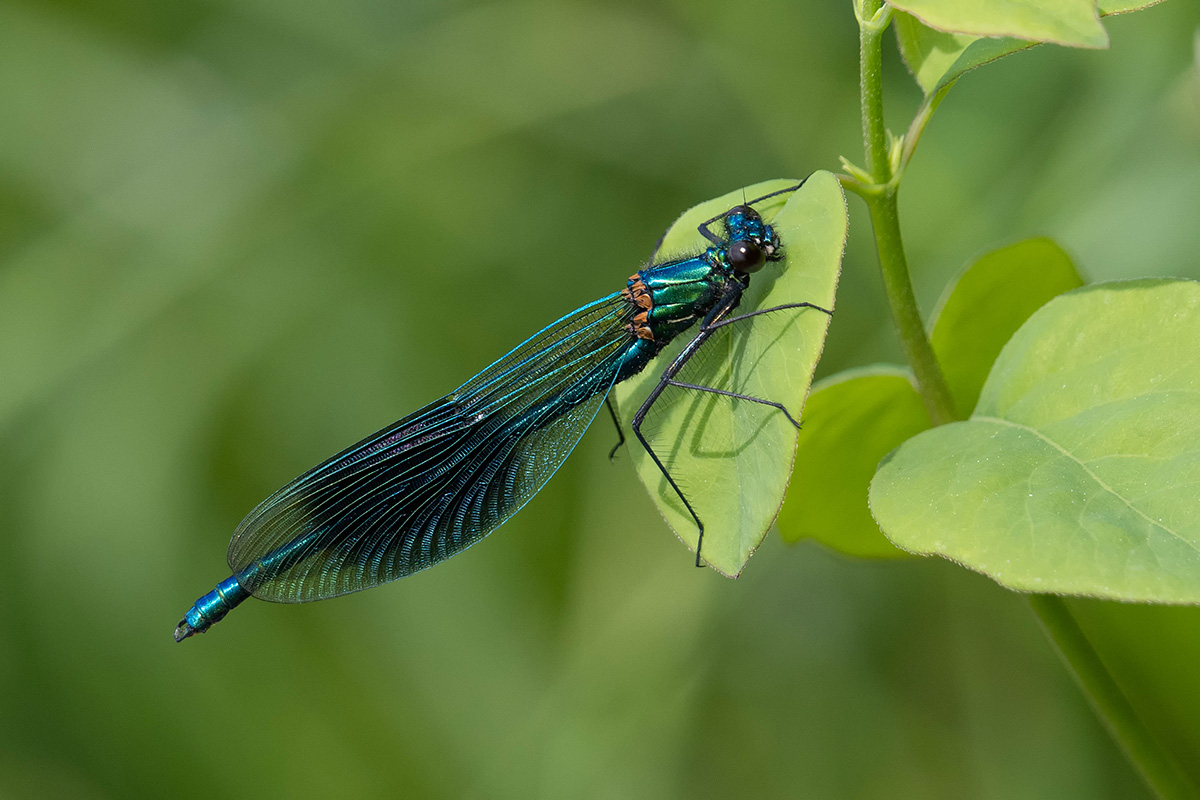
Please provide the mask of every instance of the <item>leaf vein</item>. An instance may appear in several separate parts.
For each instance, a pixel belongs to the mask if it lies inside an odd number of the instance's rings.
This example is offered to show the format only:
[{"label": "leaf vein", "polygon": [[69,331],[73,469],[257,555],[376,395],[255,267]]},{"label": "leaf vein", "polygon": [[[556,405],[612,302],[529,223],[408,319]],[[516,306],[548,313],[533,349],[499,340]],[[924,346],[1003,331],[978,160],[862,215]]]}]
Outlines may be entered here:
[{"label": "leaf vein", "polygon": [[1091,470],[1088,465],[1063,447],[1034,428],[998,417],[984,416],[974,416],[972,420],[997,424],[1014,428],[1030,433],[1049,445],[1075,463],[1105,491],[1117,498],[1136,514],[1155,527],[1159,528],[1197,552],[1200,552],[1200,548],[1194,543],[1148,515],[1139,509]]}]

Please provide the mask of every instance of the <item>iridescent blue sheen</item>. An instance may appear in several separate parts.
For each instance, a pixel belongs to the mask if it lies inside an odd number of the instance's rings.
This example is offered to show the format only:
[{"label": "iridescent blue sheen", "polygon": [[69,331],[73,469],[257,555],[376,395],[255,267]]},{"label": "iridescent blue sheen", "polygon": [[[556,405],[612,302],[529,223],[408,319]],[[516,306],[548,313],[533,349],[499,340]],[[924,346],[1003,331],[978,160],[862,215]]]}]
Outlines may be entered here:
[{"label": "iridescent blue sheen", "polygon": [[361,590],[426,569],[474,544],[514,515],[547,481],[574,448],[614,385],[640,372],[673,338],[717,310],[726,313],[735,306],[750,277],[730,263],[730,243],[752,242],[769,261],[781,257],[775,232],[745,205],[722,216],[723,236],[701,229],[713,244],[700,254],[651,265],[630,277],[624,290],[595,301],[554,322],[451,393],[328,459],[273,493],[242,521],[229,544],[228,563],[234,574],[196,602],[174,632],[177,641],[203,632],[250,595],[273,602],[308,602]]},{"label": "iridescent blue sheen", "polygon": [[219,583],[215,589],[198,599],[182,620],[176,632],[176,640],[181,640],[194,632],[201,632],[224,617],[231,609],[250,596],[236,576],[232,576]]}]

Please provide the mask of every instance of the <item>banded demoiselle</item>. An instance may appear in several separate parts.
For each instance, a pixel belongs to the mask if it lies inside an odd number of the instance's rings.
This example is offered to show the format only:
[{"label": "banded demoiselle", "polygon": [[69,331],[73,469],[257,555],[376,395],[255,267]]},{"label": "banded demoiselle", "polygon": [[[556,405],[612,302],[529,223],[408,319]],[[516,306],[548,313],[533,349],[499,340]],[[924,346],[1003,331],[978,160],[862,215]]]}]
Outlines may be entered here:
[{"label": "banded demoiselle", "polygon": [[832,312],[804,300],[734,315],[755,271],[784,258],[785,244],[754,207],[763,200],[798,190],[804,182],[734,206],[697,227],[709,245],[701,252],[661,261],[653,255],[648,266],[629,277],[623,289],[580,308],[543,329],[452,392],[348,448],[288,483],[261,503],[238,525],[226,555],[233,574],[196,601],[175,629],[176,642],[206,630],[249,596],[275,602],[307,602],[351,593],[410,575],[463,551],[503,524],[537,493],[573,450],[604,402],[624,443],[620,422],[607,396],[615,385],[643,371],[674,338],[697,329],[665,369],[631,420],[632,432],[691,516],[698,530],[696,564],[701,567],[704,524],[643,428],[647,414],[668,390],[709,393],[765,406],[800,427],[782,403],[679,379],[679,372],[718,331],[725,333],[760,316],[790,309]]}]

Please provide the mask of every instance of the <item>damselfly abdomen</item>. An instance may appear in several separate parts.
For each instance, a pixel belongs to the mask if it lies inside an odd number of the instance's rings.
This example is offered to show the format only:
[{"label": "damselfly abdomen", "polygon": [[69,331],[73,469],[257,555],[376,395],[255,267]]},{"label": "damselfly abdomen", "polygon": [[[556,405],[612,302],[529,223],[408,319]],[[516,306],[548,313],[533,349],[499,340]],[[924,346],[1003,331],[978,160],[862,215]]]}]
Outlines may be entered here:
[{"label": "damselfly abdomen", "polygon": [[784,257],[784,243],[753,207],[762,200],[799,189],[798,185],[737,205],[698,226],[708,245],[701,253],[652,263],[629,278],[622,290],[582,307],[543,329],[453,392],[332,457],[275,492],[242,520],[229,545],[228,561],[233,574],[195,603],[175,630],[176,641],[204,631],[249,596],[276,602],[309,602],[365,589],[423,570],[469,547],[505,522],[536,494],[575,447],[614,385],[641,372],[674,338],[696,329],[633,416],[631,429],[688,511],[699,530],[696,563],[702,565],[703,522],[641,429],[647,413],[668,389],[713,393],[765,406],[799,424],[779,401],[677,380],[679,372],[718,330],[786,309],[828,310],[803,301],[734,314],[754,272]]}]

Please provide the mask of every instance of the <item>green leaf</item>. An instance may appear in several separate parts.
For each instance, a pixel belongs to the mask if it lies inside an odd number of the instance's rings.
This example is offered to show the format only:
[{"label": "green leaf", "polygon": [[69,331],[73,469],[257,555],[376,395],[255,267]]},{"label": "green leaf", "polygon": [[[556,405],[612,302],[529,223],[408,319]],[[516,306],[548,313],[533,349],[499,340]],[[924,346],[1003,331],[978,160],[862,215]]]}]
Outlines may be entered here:
[{"label": "green leaf", "polygon": [[1104,48],[1108,46],[1108,36],[1099,20],[1095,0],[892,0],[891,5],[914,16],[933,29],[951,33],[962,33],[978,36],[1009,37],[1039,42],[1051,42],[1071,46],[1090,48]]},{"label": "green leaf", "polygon": [[[647,420],[646,433],[705,524],[702,558],[724,575],[738,575],[778,514],[790,475],[798,433],[782,413],[767,406],[669,386]],[[823,344],[830,317],[818,311],[807,309],[769,314],[721,328],[677,378],[782,403],[798,420]],[[799,191],[772,199],[756,206],[778,233],[787,254],[784,261],[768,265],[754,275],[738,313],[793,302],[809,302],[832,310],[847,229],[845,198],[836,177],[823,171],[814,173]],[[751,186],[701,204],[682,215],[665,236],[661,252],[667,256],[700,252],[708,245],[696,226],[751,198],[794,185],[798,181],[776,180]],[[669,524],[687,545],[695,550],[699,530],[644,449],[632,441],[629,446],[637,472]],[[685,334],[672,343],[643,373],[619,385],[614,393],[627,423],[659,379],[662,371],[691,336]]]},{"label": "green leaf", "polygon": [[791,484],[777,524],[783,538],[791,543],[806,538],[815,539],[835,550],[857,557],[890,558],[906,555],[885,539],[867,506],[868,487],[880,460],[904,441],[931,426],[928,414],[907,370],[892,366],[880,365],[834,375],[816,384],[805,405],[805,427],[801,433]]},{"label": "green leaf", "polygon": [[931,96],[966,72],[1009,54],[1033,47],[1036,43],[1010,38],[991,38],[944,32],[928,27],[910,15],[898,13],[895,20],[897,42],[903,60],[911,74],[927,96]]},{"label": "green leaf", "polygon": [[950,284],[936,311],[931,340],[959,411],[966,412],[974,408],[987,375],[1005,343],[1036,310],[1054,297],[1084,285],[1069,256],[1049,238],[1033,238],[988,253],[970,265]]},{"label": "green leaf", "polygon": [[[791,543],[809,537],[845,554],[862,557],[895,557],[902,553],[882,535],[866,504],[869,484],[881,459],[912,436],[931,427],[926,410],[908,371],[896,367],[880,366],[842,373],[817,383],[805,405],[806,426],[800,438],[793,477],[778,525],[782,537]],[[973,409],[989,371],[1005,343],[1036,310],[1057,295],[1084,285],[1068,256],[1050,239],[1034,238],[986,254],[964,269],[947,290],[935,314],[932,341],[959,409]]]},{"label": "green leaf", "polygon": [[[955,80],[966,72],[1010,54],[1036,46],[1042,40],[1030,41],[1028,37],[1013,38],[975,35],[931,27],[910,14],[896,13],[894,23],[898,46],[905,64],[927,96],[932,95]],[[1099,16],[1109,16],[1143,9],[1163,1],[1162,0],[1102,3],[1099,8]]]},{"label": "green leaf", "polygon": [[1163,2],[1163,0],[1147,0],[1143,2],[1139,0],[1108,0],[1108,2],[1101,1],[1098,5],[1099,12],[1101,16],[1108,16],[1128,13],[1145,9]]},{"label": "green leaf", "polygon": [[[926,95],[931,95],[943,84],[958,76],[962,70],[951,75],[952,69],[967,48],[973,43],[979,41],[979,37],[936,30],[925,25],[909,14],[896,12],[893,24],[900,54],[907,68]],[[1032,46],[1023,41],[1021,46]]]},{"label": "green leaf", "polygon": [[1096,285],[1060,296],[1035,313],[1004,348],[993,368],[972,419],[927,431],[906,442],[881,465],[871,485],[870,502],[874,516],[893,543],[914,552],[943,555],[1017,590],[1088,595],[1121,600],[1178,603],[1200,603],[1200,366],[1200,283],[1175,280],[1143,280]]}]

